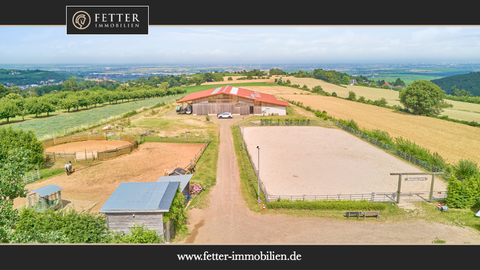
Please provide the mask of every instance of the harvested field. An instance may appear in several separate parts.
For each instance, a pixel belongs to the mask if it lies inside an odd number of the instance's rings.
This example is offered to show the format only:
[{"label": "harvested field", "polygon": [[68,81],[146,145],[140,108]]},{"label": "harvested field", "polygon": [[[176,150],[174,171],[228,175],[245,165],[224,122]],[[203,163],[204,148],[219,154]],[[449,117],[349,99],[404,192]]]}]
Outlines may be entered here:
[{"label": "harvested field", "polygon": [[[26,186],[26,190],[31,190],[45,186],[49,184],[56,184],[63,188],[62,193],[62,199],[78,210],[88,209],[93,207],[92,213],[97,213],[109,197],[121,182],[154,182],[160,177],[164,176],[164,171],[173,169],[177,166],[182,168],[189,164],[190,160],[197,154],[204,144],[190,143],[145,143],[129,155],[124,155],[115,159],[94,163],[93,166],[77,169],[74,173],[69,176],[63,174],[43,181],[30,184]],[[15,207],[19,207],[27,202],[25,198],[18,198],[14,201]]]},{"label": "harvested field", "polygon": [[[377,192],[397,192],[398,176],[391,176],[390,173],[407,172],[422,172],[421,170],[342,130],[332,128],[314,127],[245,127],[244,131],[247,147],[253,158],[253,162],[258,166],[257,150],[256,145],[260,146],[260,176],[270,195],[321,195],[354,194]],[[402,181],[402,192],[415,191],[430,191],[430,180],[426,181]],[[446,184],[437,178],[435,182],[434,191],[446,191]]]},{"label": "harvested field", "polygon": [[354,119],[361,129],[365,128],[370,130],[375,129],[386,131],[393,137],[402,137],[410,140],[421,146],[425,147],[433,152],[437,152],[450,163],[456,163],[460,158],[473,160],[480,164],[480,157],[478,154],[480,151],[479,128],[457,123],[421,116],[412,115],[403,113],[389,109],[331,97],[320,96],[288,95],[279,95],[287,99],[303,102],[304,106],[309,106],[313,109],[324,110],[330,115],[336,118],[345,120]]},{"label": "harvested field", "polygon": [[47,148],[44,152],[48,152],[63,153],[65,150],[65,153],[72,153],[86,151],[104,151],[110,149],[114,149],[131,144],[127,141],[115,140],[106,140],[102,141],[94,140],[89,141],[85,141],[77,142],[62,144]]},{"label": "harvested field", "polygon": [[[356,97],[364,96],[366,100],[370,99],[372,101],[380,99],[383,97],[387,100],[389,106],[398,105],[403,107],[399,100],[399,92],[392,90],[369,87],[347,85],[343,87],[325,82],[321,80],[310,78],[298,78],[288,77],[292,84],[299,84],[300,86],[307,85],[310,89],[318,85],[322,87],[324,91],[331,93],[336,92],[339,97],[348,97],[350,91],[356,92]],[[453,119],[469,121],[475,121],[480,122],[480,104],[476,104],[449,100],[445,101],[453,105],[453,108],[445,109],[441,116],[446,115]]]}]

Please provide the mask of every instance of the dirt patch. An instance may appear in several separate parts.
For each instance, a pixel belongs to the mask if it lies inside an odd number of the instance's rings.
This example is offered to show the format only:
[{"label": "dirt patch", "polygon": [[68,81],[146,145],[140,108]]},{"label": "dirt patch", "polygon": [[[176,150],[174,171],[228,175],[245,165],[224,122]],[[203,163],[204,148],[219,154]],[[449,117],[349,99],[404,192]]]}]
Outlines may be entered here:
[{"label": "dirt patch", "polygon": [[[197,154],[204,144],[191,143],[146,143],[141,145],[137,150],[128,155],[124,155],[112,160],[102,161],[99,165],[93,166],[79,170],[69,176],[63,174],[38,183],[33,183],[26,186],[26,190],[31,190],[45,186],[49,184],[56,184],[63,188],[62,193],[62,199],[70,201],[72,206],[78,210],[87,209],[93,207],[92,213],[97,213],[106,201],[118,186],[121,182],[154,182],[164,175],[165,170],[171,171],[176,166],[184,168],[190,161]],[[27,202],[25,198],[18,198],[14,201],[15,207],[19,207]]]},{"label": "dirt patch", "polygon": [[104,140],[100,141],[96,140],[91,140],[89,141],[85,141],[69,143],[58,145],[45,149],[45,152],[50,152],[61,153],[65,151],[65,153],[71,153],[87,151],[104,151],[110,149],[114,149],[131,144],[127,141],[115,140]]}]

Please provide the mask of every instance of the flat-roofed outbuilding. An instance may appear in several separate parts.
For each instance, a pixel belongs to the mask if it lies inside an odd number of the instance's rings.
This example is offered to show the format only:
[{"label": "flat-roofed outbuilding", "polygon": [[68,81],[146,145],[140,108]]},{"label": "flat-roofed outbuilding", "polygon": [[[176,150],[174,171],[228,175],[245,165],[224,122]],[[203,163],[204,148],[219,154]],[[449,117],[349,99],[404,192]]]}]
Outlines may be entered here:
[{"label": "flat-roofed outbuilding", "polygon": [[122,231],[127,234],[135,224],[144,225],[151,230],[156,230],[159,235],[163,236],[166,242],[169,242],[174,233],[174,228],[172,222],[163,223],[163,213],[169,212],[173,200],[176,192],[180,184],[179,182],[165,182],[127,182],[121,183],[99,211],[105,215],[107,226],[114,231]]}]

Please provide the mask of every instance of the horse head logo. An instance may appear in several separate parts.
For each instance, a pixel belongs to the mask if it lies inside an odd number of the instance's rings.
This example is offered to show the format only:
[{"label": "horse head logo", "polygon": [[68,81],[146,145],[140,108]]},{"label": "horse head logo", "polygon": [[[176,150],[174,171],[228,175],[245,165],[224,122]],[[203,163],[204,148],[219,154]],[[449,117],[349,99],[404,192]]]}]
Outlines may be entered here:
[{"label": "horse head logo", "polygon": [[81,30],[85,29],[89,26],[91,21],[90,17],[88,13],[84,11],[78,11],[73,15],[72,20],[73,24],[77,29]]}]

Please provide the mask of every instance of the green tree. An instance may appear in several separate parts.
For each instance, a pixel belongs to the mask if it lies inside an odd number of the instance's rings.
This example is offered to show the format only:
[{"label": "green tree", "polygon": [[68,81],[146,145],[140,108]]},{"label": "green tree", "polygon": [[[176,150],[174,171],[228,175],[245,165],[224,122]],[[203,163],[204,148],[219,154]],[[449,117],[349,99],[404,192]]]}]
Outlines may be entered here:
[{"label": "green tree", "polygon": [[232,81],[233,80],[232,77],[228,77],[228,81]]},{"label": "green tree", "polygon": [[396,86],[405,86],[405,83],[399,78],[397,78],[393,85]]},{"label": "green tree", "polygon": [[346,75],[345,75],[342,77],[341,84],[348,85],[350,84],[350,77]]},{"label": "green tree", "polygon": [[355,101],[356,100],[356,96],[355,92],[351,91],[349,91],[349,94],[347,98],[349,100]]},{"label": "green tree", "polygon": [[214,74],[209,72],[205,73],[203,75],[203,82],[213,82],[215,78],[214,79]]},{"label": "green tree", "polygon": [[445,96],[445,92],[439,87],[433,83],[425,80],[420,80],[414,82],[404,89],[401,90],[399,94],[400,98],[400,102],[404,105],[405,108],[409,110],[415,114],[422,115],[438,115],[442,112],[444,107],[445,108],[454,106],[448,103],[443,100]]},{"label": "green tree", "polygon": [[[0,158],[0,242],[5,243],[9,243],[9,235],[14,228],[18,218],[18,210],[13,209],[13,200],[18,197],[26,197],[26,191],[25,186],[26,184],[23,179],[26,172],[32,168],[31,164],[29,164],[29,151],[24,149],[15,147],[8,149],[6,156],[2,155]],[[1,137],[2,143],[0,145],[2,153],[5,149],[1,145],[4,143],[5,139]]]},{"label": "green tree", "polygon": [[15,117],[18,113],[19,115],[19,111],[15,101],[13,100],[7,99],[2,100],[4,101],[0,101],[0,119],[4,119],[3,118],[7,119],[7,123],[9,123],[9,119]]},{"label": "green tree", "polygon": [[187,81],[185,77],[182,77],[179,82],[182,84],[180,85],[186,85],[187,83]]}]

